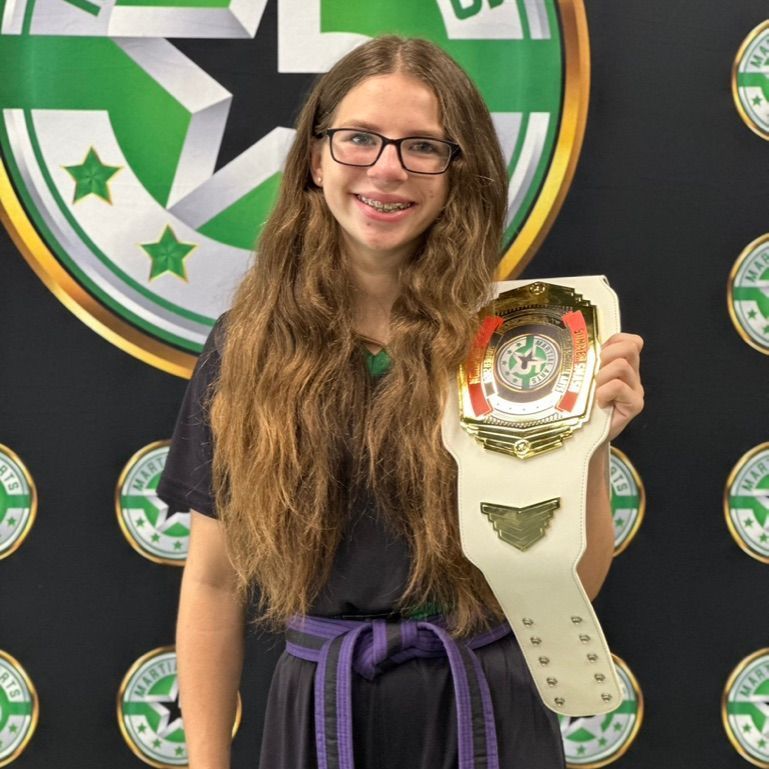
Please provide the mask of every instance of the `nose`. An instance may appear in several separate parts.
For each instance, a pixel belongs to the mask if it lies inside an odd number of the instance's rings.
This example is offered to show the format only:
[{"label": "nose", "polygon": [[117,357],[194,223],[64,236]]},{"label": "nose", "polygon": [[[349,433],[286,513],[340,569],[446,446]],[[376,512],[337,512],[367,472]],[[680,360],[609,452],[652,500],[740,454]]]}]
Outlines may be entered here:
[{"label": "nose", "polygon": [[368,169],[369,175],[373,178],[391,179],[401,181],[408,178],[408,172],[403,168],[395,145],[391,144],[385,146],[380,156],[375,164]]}]

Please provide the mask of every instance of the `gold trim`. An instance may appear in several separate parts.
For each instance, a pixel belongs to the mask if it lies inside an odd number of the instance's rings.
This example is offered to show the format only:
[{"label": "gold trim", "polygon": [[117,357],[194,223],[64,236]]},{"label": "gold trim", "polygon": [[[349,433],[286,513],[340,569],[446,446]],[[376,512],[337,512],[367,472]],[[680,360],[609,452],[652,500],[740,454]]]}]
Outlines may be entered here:
[{"label": "gold trim", "polygon": [[116,514],[120,528],[125,538],[134,550],[148,560],[160,564],[179,567],[183,567],[186,562],[186,558],[182,560],[173,560],[160,557],[150,553],[142,548],[132,535],[123,518],[120,497],[122,488],[130,471],[144,456],[157,449],[170,446],[171,440],[159,440],[146,445],[134,453],[124,466],[119,476],[115,489],[114,501]]},{"label": "gold trim", "polygon": [[[30,491],[30,511],[28,520],[26,525],[14,544],[8,549],[0,553],[0,560],[12,555],[21,545],[27,537],[36,518],[38,503],[38,498],[36,486],[30,472],[17,453],[4,444],[0,443],[0,452],[5,453],[11,460],[17,464],[29,487]],[[0,766],[4,765],[0,762]]]},{"label": "gold trim", "polygon": [[734,540],[741,549],[753,558],[763,563],[769,563],[769,556],[763,556],[752,550],[739,534],[731,519],[729,499],[729,490],[739,472],[749,460],[763,451],[769,450],[769,442],[764,442],[754,447],[742,455],[737,461],[730,472],[725,485],[723,495],[723,508],[728,528]]},{"label": "gold trim", "polygon": [[[126,743],[130,749],[140,760],[156,769],[177,769],[188,764],[164,764],[151,759],[143,753],[130,736],[122,716],[122,705],[123,697],[130,681],[136,671],[151,658],[160,656],[169,652],[175,654],[175,645],[166,645],[154,649],[144,654],[132,664],[120,683],[117,696],[117,720],[120,731]],[[242,716],[242,702],[239,690],[237,691],[236,712],[232,730],[232,739],[236,735],[240,725]],[[178,666],[177,668],[177,681],[178,679]]]},{"label": "gold trim", "polygon": [[614,446],[610,446],[610,452],[615,456],[626,466],[638,489],[639,493],[639,500],[638,513],[634,524],[624,541],[614,552],[614,558],[625,551],[630,543],[635,537],[640,527],[645,515],[646,507],[646,495],[645,488],[638,472],[633,464],[624,452]]},{"label": "gold trim", "polygon": [[35,732],[39,718],[39,698],[35,687],[32,683],[26,671],[16,658],[7,652],[0,650],[0,657],[13,666],[29,690],[32,707],[32,714],[29,729],[26,736],[14,752],[5,759],[0,760],[0,767],[4,767],[14,761],[25,749]]},{"label": "gold trim", "polygon": [[627,675],[636,696],[637,703],[636,720],[626,740],[617,751],[607,758],[599,761],[586,764],[566,763],[567,769],[600,769],[620,759],[628,750],[635,740],[640,729],[644,715],[644,699],[642,691],[635,676],[630,669],[625,661],[616,654],[612,654],[613,662]]},{"label": "gold trim", "polygon": [[729,740],[739,755],[740,755],[749,762],[763,769],[769,769],[769,762],[763,762],[750,755],[733,734],[728,721],[727,705],[728,699],[728,693],[738,677],[745,669],[749,665],[756,659],[762,656],[769,656],[769,647],[765,647],[749,655],[741,660],[732,671],[729,676],[723,690],[721,700],[721,714],[723,727]]},{"label": "gold trim", "polygon": [[0,221],[27,262],[39,278],[61,303],[91,329],[108,341],[129,354],[170,374],[184,378],[190,378],[198,356],[183,352],[151,337],[127,323],[98,302],[82,288],[55,258],[30,221],[15,192],[3,163],[0,158]]},{"label": "gold trim", "polygon": [[511,279],[519,274],[531,260],[547,235],[559,212],[573,179],[583,142],[587,120],[590,86],[590,51],[588,27],[583,0],[557,0],[562,24],[565,81],[561,124],[553,157],[541,190],[532,210],[514,241],[501,259],[497,272],[497,280]]},{"label": "gold trim", "polygon": [[[731,268],[727,282],[727,304],[730,317],[735,328],[740,337],[751,347],[766,355],[769,355],[769,347],[765,347],[761,346],[754,340],[750,336],[740,323],[736,315],[732,293],[736,276],[743,263],[752,252],[762,245],[769,242],[769,232],[753,240],[742,250]],[[765,23],[769,25],[769,21]]]},{"label": "gold trim", "polygon": [[769,140],[769,133],[763,131],[757,126],[753,122],[746,112],[739,98],[737,79],[738,69],[739,63],[743,56],[745,51],[758,35],[769,27],[769,19],[759,24],[750,31],[741,44],[736,55],[732,65],[731,78],[731,87],[733,99],[738,113],[745,124],[756,134],[765,140]]}]

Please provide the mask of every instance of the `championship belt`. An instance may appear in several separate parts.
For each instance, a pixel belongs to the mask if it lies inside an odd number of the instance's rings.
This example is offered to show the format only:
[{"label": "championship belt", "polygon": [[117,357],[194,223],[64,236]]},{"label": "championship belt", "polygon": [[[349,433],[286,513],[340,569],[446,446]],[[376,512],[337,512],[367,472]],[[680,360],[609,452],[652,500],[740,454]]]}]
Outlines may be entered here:
[{"label": "championship belt", "polygon": [[593,715],[614,710],[623,699],[607,642],[575,570],[586,545],[585,513],[588,469],[592,453],[607,439],[612,409],[592,408],[601,342],[620,329],[617,298],[602,275],[540,281],[511,281],[497,284],[499,294],[459,375],[459,404],[450,396],[442,426],[444,443],[457,462],[460,534],[464,554],[484,575],[514,631],[545,706],[563,715]]}]

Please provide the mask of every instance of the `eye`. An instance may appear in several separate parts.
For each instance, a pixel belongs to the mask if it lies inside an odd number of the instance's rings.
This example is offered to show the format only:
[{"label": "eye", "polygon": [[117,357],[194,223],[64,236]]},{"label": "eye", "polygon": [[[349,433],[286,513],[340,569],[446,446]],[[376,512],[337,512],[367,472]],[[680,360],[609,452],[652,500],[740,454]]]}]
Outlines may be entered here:
[{"label": "eye", "polygon": [[369,147],[376,146],[378,142],[377,137],[367,132],[359,131],[340,131],[338,137],[342,142],[352,144],[361,147]]},{"label": "eye", "polygon": [[433,154],[445,155],[447,150],[447,146],[441,142],[424,138],[413,138],[404,143],[407,152],[420,155],[435,155]]}]

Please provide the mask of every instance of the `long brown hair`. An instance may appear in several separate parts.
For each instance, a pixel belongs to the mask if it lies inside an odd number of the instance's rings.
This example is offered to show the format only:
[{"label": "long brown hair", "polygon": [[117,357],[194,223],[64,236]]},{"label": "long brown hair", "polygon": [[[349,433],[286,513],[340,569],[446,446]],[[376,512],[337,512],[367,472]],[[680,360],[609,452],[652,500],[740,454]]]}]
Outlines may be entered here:
[{"label": "long brown hair", "polygon": [[[506,172],[493,125],[483,100],[466,74],[441,49],[426,41],[388,36],[373,40],[353,50],[318,80],[299,116],[295,141],[288,155],[277,204],[262,233],[255,262],[242,283],[226,320],[221,372],[210,409],[215,440],[214,481],[217,506],[242,592],[257,591],[260,604],[259,620],[276,628],[296,613],[307,613],[330,573],[333,557],[348,519],[351,494],[362,483],[370,484],[382,515],[411,544],[411,576],[398,606],[403,610],[433,601],[443,607],[455,635],[465,634],[502,615],[482,576],[461,553],[456,506],[456,466],[442,444],[440,425],[448,389],[476,331],[478,309],[487,302],[498,259],[506,201]],[[390,372],[373,388],[352,322],[353,286],[339,244],[338,226],[310,175],[311,149],[318,133],[330,125],[336,107],[351,88],[370,76],[403,72],[426,84],[437,96],[445,134],[462,149],[449,170],[449,194],[442,213],[425,234],[416,255],[401,269],[399,297],[392,308],[388,349],[393,362]]]}]

